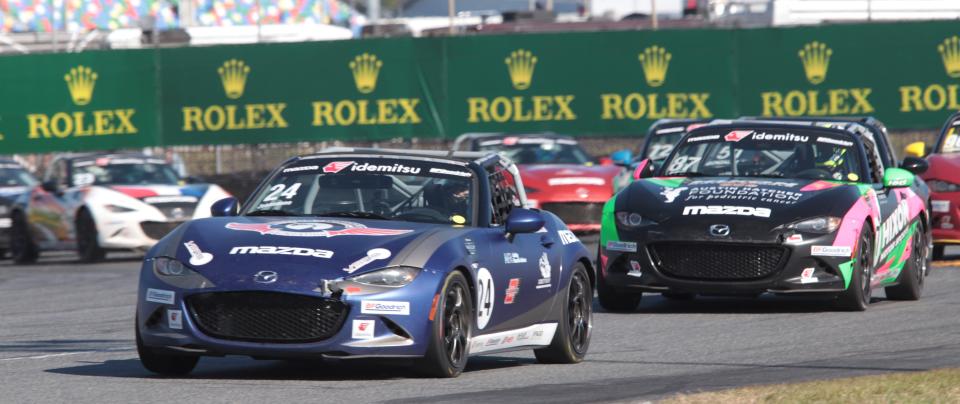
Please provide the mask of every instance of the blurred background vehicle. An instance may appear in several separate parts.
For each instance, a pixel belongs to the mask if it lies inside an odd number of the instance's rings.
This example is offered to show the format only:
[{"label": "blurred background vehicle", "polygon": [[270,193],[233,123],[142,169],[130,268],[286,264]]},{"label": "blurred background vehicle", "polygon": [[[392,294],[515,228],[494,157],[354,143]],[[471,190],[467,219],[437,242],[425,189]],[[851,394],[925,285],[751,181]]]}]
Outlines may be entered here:
[{"label": "blurred background vehicle", "polygon": [[639,163],[647,158],[659,167],[668,156],[680,139],[688,132],[710,121],[710,119],[661,119],[654,122],[647,131],[642,143],[632,151],[628,149],[620,150],[611,154],[612,161],[623,168],[612,181],[614,194],[639,177],[635,176]]},{"label": "blurred background vehicle", "polygon": [[905,146],[905,154],[917,158],[926,158],[930,168],[922,176],[930,188],[930,206],[934,248],[933,253],[934,259],[943,259],[945,246],[960,244],[960,229],[955,228],[960,222],[960,113],[953,113],[945,122],[932,148],[928,148],[924,142],[915,142]]},{"label": "blurred background vehicle", "polygon": [[41,252],[57,250],[76,250],[81,260],[88,262],[103,259],[109,250],[135,250],[144,252],[179,224],[191,219],[210,216],[210,207],[215,201],[230,196],[217,185],[196,183],[190,178],[181,178],[166,160],[139,154],[82,154],[56,156],[41,185],[30,188],[28,196],[20,199],[11,209],[10,253],[17,263],[35,262]]},{"label": "blurred background vehicle", "polygon": [[10,234],[13,223],[11,216],[13,212],[13,208],[16,203],[23,200],[29,192],[38,182],[26,169],[15,160],[8,158],[0,158],[0,259],[5,258],[7,254],[10,238]]},{"label": "blurred background vehicle", "polygon": [[612,196],[610,183],[620,168],[611,164],[602,165],[579,146],[576,140],[568,136],[549,134],[494,134],[466,134],[458,137],[453,146],[453,150],[484,151],[497,152],[516,163],[523,179],[529,207],[544,209],[558,215],[574,232],[598,231],[600,227],[600,216],[603,203]]}]

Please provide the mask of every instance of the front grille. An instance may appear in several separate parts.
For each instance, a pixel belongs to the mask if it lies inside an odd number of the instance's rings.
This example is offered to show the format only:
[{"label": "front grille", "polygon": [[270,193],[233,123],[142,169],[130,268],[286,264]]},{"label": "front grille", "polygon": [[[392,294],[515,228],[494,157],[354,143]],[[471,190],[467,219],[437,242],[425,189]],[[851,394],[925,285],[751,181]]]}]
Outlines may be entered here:
[{"label": "front grille", "polygon": [[739,245],[708,243],[657,243],[650,246],[651,255],[658,269],[666,275],[677,278],[712,281],[741,281],[762,279],[777,272],[787,260],[788,253],[784,247],[765,245]]},{"label": "front grille", "polygon": [[178,226],[184,222],[158,222],[146,221],[141,223],[141,228],[143,231],[149,238],[157,240],[161,239]]},{"label": "front grille", "polygon": [[572,203],[545,203],[541,204],[542,209],[554,213],[564,222],[570,224],[600,224],[601,218],[603,203],[584,203],[574,202]]},{"label": "front grille", "polygon": [[219,292],[193,295],[186,299],[190,314],[202,332],[217,338],[261,342],[294,343],[317,341],[329,338],[339,331],[347,315],[348,307],[341,301],[295,294],[268,292]]},{"label": "front grille", "polygon": [[161,203],[156,203],[150,204],[159,210],[170,220],[182,221],[192,218],[196,209],[197,205],[196,203],[184,202],[165,202]]}]

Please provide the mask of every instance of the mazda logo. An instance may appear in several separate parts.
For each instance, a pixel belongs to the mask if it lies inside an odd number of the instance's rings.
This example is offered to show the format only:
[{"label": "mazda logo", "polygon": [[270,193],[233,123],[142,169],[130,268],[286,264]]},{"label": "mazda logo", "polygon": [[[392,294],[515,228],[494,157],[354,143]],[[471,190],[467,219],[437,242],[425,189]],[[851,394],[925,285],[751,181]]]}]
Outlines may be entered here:
[{"label": "mazda logo", "polygon": [[725,237],[730,235],[730,226],[723,224],[714,224],[709,227],[709,231],[712,236],[719,237]]},{"label": "mazda logo", "polygon": [[278,274],[273,271],[260,271],[254,275],[254,281],[258,283],[268,284],[276,282],[278,278]]}]

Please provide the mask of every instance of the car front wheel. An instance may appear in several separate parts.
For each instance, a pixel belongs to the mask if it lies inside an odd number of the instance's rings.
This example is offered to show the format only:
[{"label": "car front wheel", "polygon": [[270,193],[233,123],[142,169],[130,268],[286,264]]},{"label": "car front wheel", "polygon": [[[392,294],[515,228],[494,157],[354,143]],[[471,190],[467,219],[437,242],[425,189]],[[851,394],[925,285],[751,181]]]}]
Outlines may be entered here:
[{"label": "car front wheel", "polygon": [[438,298],[434,320],[431,324],[431,332],[426,354],[417,364],[417,369],[422,373],[431,377],[450,378],[458,376],[464,370],[469,354],[469,343],[472,329],[473,317],[472,300],[466,278],[460,271],[453,271],[446,278]]},{"label": "car front wheel", "polygon": [[195,367],[199,360],[198,356],[165,355],[154,352],[144,345],[139,332],[139,321],[135,323],[136,331],[136,343],[138,355],[142,365],[148,370],[155,373],[166,376],[182,376],[190,373]]}]

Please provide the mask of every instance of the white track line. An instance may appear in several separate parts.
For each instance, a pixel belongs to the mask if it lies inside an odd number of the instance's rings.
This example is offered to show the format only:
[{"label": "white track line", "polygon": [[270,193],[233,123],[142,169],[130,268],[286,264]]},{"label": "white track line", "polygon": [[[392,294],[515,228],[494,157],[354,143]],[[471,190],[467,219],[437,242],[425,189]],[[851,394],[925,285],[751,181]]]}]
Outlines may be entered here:
[{"label": "white track line", "polygon": [[0,362],[5,362],[9,361],[33,359],[45,359],[49,358],[70,356],[91,353],[99,353],[123,351],[134,350],[136,347],[123,347],[119,348],[113,348],[97,350],[91,350],[72,352],[52,354],[29,356],[16,357],[4,358],[0,358]]}]

